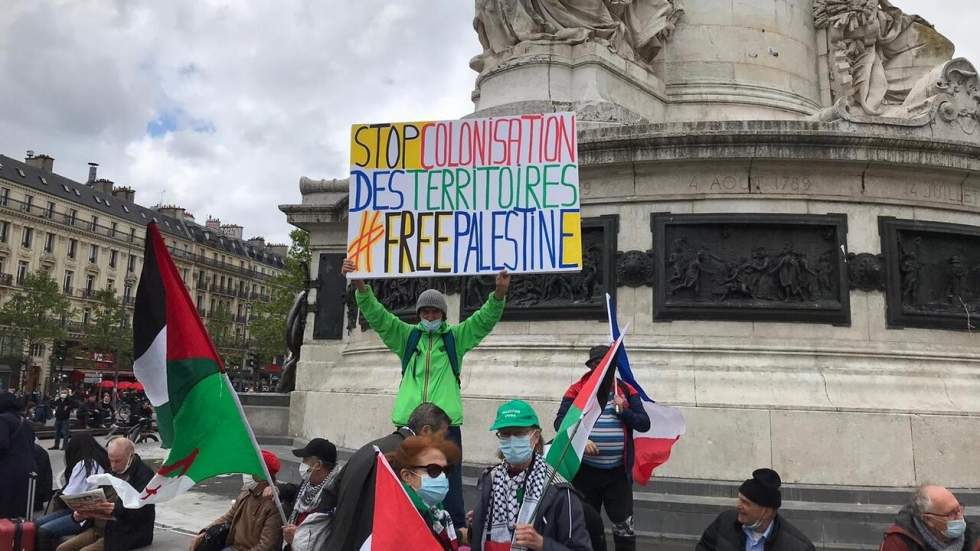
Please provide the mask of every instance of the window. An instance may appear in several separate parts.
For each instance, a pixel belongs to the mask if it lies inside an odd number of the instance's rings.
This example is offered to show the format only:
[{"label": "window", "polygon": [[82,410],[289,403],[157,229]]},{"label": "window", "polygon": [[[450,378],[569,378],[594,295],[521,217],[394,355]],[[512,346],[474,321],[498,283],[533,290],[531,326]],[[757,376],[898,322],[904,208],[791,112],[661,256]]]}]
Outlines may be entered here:
[{"label": "window", "polygon": [[0,274],[1,274],[5,275],[6,273],[4,269],[5,260],[4,258],[0,258]]},{"label": "window", "polygon": [[186,268],[185,267],[182,271],[182,280],[186,282],[187,280],[188,282],[188,269]]},{"label": "window", "polygon": [[17,271],[16,277],[16,281],[18,285],[23,285],[28,274],[29,270],[29,263],[26,261],[19,261]]},{"label": "window", "polygon": [[53,217],[55,210],[55,203],[51,201],[49,201],[47,205],[47,208],[44,214],[45,217],[49,219],[53,218]]},{"label": "window", "polygon": [[75,259],[77,251],[77,240],[70,237],[69,242],[67,256],[71,259]]},{"label": "window", "polygon": [[134,272],[135,268],[136,256],[132,254],[131,253],[128,257],[127,266],[127,271],[130,272]]},{"label": "window", "polygon": [[73,278],[74,272],[70,270],[66,270],[64,278],[63,289],[64,294],[70,296],[73,292]]},{"label": "window", "polygon": [[129,283],[124,286],[124,291],[123,298],[124,302],[129,301],[131,297],[132,293],[132,287]]},{"label": "window", "polygon": [[116,237],[117,229],[117,222],[112,222],[111,225],[111,229],[110,236],[114,238]]},{"label": "window", "polygon": [[129,241],[132,242],[135,240],[135,236],[136,230],[135,228],[131,228],[130,232],[130,236]]},{"label": "window", "polygon": [[24,227],[22,233],[22,246],[29,249],[32,245],[33,233],[33,228],[28,227]]},{"label": "window", "polygon": [[114,292],[115,280],[110,278],[109,280],[108,278],[106,285],[106,289]]},{"label": "window", "polygon": [[9,194],[10,190],[7,188],[0,188],[0,205],[4,206],[8,206]]},{"label": "window", "polygon": [[31,353],[33,357],[39,357],[43,356],[45,347],[44,347],[43,343],[35,343],[31,349]]},{"label": "window", "polygon": [[204,295],[202,294],[198,294],[197,297],[197,305],[199,310],[203,312],[204,306]]},{"label": "window", "polygon": [[110,268],[116,268],[118,252],[117,250],[110,250],[109,264]]},{"label": "window", "polygon": [[90,295],[94,291],[95,283],[95,276],[89,273],[86,277],[85,289],[86,293]]},{"label": "window", "polygon": [[76,222],[77,216],[77,210],[75,209],[70,209],[68,219],[68,224],[74,226]]},{"label": "window", "polygon": [[55,234],[48,232],[46,235],[44,246],[44,253],[53,253],[55,237]]},{"label": "window", "polygon": [[9,222],[5,221],[0,221],[0,242],[5,243],[7,242],[8,236],[9,226]]},{"label": "window", "polygon": [[90,323],[91,317],[91,309],[89,308],[85,308],[83,312],[83,316],[82,323],[86,325]]},{"label": "window", "polygon": [[95,264],[98,260],[98,251],[99,249],[97,245],[93,244],[90,247],[89,262]]},{"label": "window", "polygon": [[29,195],[25,195],[25,199],[21,206],[21,210],[29,213],[32,206],[33,200],[33,196]]},{"label": "window", "polygon": [[98,220],[99,222],[98,216],[93,215],[92,217],[91,224],[91,229],[93,232],[97,230],[96,229],[98,225]]}]

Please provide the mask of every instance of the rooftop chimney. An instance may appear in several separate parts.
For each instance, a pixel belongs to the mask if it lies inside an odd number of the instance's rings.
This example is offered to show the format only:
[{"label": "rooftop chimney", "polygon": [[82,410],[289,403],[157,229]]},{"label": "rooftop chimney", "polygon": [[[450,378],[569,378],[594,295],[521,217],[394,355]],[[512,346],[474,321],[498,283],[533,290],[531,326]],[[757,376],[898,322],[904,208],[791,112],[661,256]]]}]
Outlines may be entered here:
[{"label": "rooftop chimney", "polygon": [[156,209],[156,210],[162,214],[176,219],[180,221],[184,221],[185,209],[181,207],[172,205],[168,205],[166,206],[162,206]]},{"label": "rooftop chimney", "polygon": [[250,245],[259,247],[264,248],[265,246],[265,242],[264,238],[259,236],[260,237],[254,237],[247,240],[247,243]]},{"label": "rooftop chimney", "polygon": [[241,240],[243,239],[243,227],[239,225],[233,224],[229,224],[220,226],[222,233],[227,237],[236,239]]},{"label": "rooftop chimney", "polygon": [[111,196],[113,190],[113,181],[106,179],[98,179],[88,183],[96,190]]},{"label": "rooftop chimney", "polygon": [[128,187],[124,186],[118,187],[113,187],[111,193],[115,198],[133,203],[135,202],[135,192],[133,188]]},{"label": "rooftop chimney", "polygon": [[35,155],[33,150],[28,150],[25,160],[25,163],[33,167],[43,171],[49,172],[53,172],[53,166],[54,158],[44,154]]},{"label": "rooftop chimney", "polygon": [[89,170],[87,183],[92,183],[96,181],[97,175],[98,163],[92,162],[88,162]]},{"label": "rooftop chimney", "polygon": [[219,218],[213,218],[209,215],[205,225],[206,228],[214,230],[220,230],[221,223]]},{"label": "rooftop chimney", "polygon": [[286,257],[289,248],[288,245],[282,244],[269,244],[266,248],[274,254],[284,258]]}]

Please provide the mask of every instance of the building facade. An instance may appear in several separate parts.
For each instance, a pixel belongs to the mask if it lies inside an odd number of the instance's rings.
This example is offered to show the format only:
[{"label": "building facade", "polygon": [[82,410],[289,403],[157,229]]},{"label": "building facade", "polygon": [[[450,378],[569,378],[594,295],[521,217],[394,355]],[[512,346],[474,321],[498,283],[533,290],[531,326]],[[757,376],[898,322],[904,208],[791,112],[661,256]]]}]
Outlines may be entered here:
[{"label": "building facade", "polygon": [[[6,353],[6,363],[0,362],[0,383],[27,389],[47,389],[52,381],[96,381],[117,369],[113,357],[93,357],[76,346],[81,340],[97,306],[96,293],[103,289],[112,289],[126,310],[125,325],[131,320],[144,249],[145,226],[156,221],[191,296],[204,320],[219,315],[228,321],[238,353],[225,353],[228,366],[243,365],[249,349],[249,319],[256,301],[269,300],[271,280],[283,271],[286,245],[266,245],[262,237],[243,241],[242,228],[211,219],[203,226],[194,221],[193,216],[176,206],[143,207],[135,202],[135,190],[96,177],[97,165],[91,165],[87,182],[82,183],[54,173],[54,158],[30,153],[23,162],[0,154],[0,303],[21,287],[27,274],[40,270],[49,274],[58,284],[63,294],[71,300],[72,316],[64,321],[70,350],[63,361],[51,361],[53,343],[33,347],[26,371],[22,373],[15,358],[18,347],[0,327],[0,346]],[[131,365],[118,365],[119,371],[131,371]]]}]

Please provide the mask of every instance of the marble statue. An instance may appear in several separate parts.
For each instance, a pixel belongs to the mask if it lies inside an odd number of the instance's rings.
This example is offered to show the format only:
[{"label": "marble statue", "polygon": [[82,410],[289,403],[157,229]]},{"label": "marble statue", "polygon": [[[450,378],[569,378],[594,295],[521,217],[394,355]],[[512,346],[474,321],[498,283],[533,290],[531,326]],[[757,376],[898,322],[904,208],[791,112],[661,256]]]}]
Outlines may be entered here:
[{"label": "marble statue", "polygon": [[484,51],[470,61],[471,68],[482,73],[507,60],[514,46],[527,42],[556,42],[572,44],[594,41],[605,45],[624,58],[649,66],[673,31],[674,26],[683,11],[675,7],[674,0],[476,0],[474,26]]},{"label": "marble statue", "polygon": [[843,98],[865,115],[876,116],[891,115],[900,117],[904,115],[897,107],[902,106],[917,82],[936,67],[952,59],[954,45],[919,16],[906,14],[887,0],[814,0],[814,17],[817,28],[827,29],[831,60],[831,76],[837,99]]}]

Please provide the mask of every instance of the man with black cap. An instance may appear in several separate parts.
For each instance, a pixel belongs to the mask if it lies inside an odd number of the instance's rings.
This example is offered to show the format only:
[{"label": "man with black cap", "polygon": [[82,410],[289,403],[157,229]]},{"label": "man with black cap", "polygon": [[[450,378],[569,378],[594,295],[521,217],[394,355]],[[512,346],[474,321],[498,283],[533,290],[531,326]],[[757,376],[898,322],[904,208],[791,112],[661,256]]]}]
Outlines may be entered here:
[{"label": "man with black cap", "polygon": [[735,510],[723,512],[704,532],[696,547],[696,551],[814,551],[814,544],[793,525],[777,513],[781,505],[780,478],[776,471],[766,468],[754,470],[751,478],[747,480],[740,486]]},{"label": "man with black cap", "polygon": [[[638,392],[626,382],[616,379],[616,385],[611,391],[605,408],[591,431],[580,468],[573,481],[573,485],[582,495],[585,502],[597,511],[604,509],[613,525],[613,537],[616,551],[633,551],[636,547],[636,538],[633,526],[633,506],[632,477],[634,457],[633,430],[645,431],[650,429],[650,420],[642,405]],[[579,381],[570,386],[564,395],[554,422],[555,430],[559,429],[566,414],[593,371],[609,350],[609,346],[600,345],[591,347],[586,365],[589,369]],[[595,551],[605,551],[605,539],[594,543]]]},{"label": "man with black cap", "polygon": [[313,438],[305,447],[293,450],[293,455],[302,459],[299,468],[302,485],[279,484],[280,497],[284,500],[293,501],[293,508],[283,529],[283,538],[292,551],[305,551],[320,548],[311,546],[316,542],[324,540],[329,521],[326,515],[320,515],[316,513],[326,492],[326,488],[330,483],[330,475],[336,465],[337,459],[336,446],[328,440],[321,438]]},{"label": "man with black cap", "polygon": [[[416,309],[420,322],[415,325],[406,323],[386,309],[378,300],[371,289],[363,280],[353,279],[356,303],[361,313],[388,348],[399,357],[401,365],[401,380],[392,413],[392,423],[397,427],[406,426],[413,410],[424,402],[431,402],[446,412],[452,420],[447,437],[457,445],[462,453],[461,428],[463,417],[460,384],[462,361],[465,354],[477,346],[493,329],[502,316],[511,277],[505,270],[497,274],[495,290],[491,292],[483,306],[464,321],[456,325],[447,324],[448,301],[442,293],[434,289],[425,290],[417,299]],[[450,478],[450,488],[444,504],[456,526],[465,526],[462,490],[461,465],[455,465]],[[344,261],[341,271],[345,276],[358,270],[350,259]]]}]

